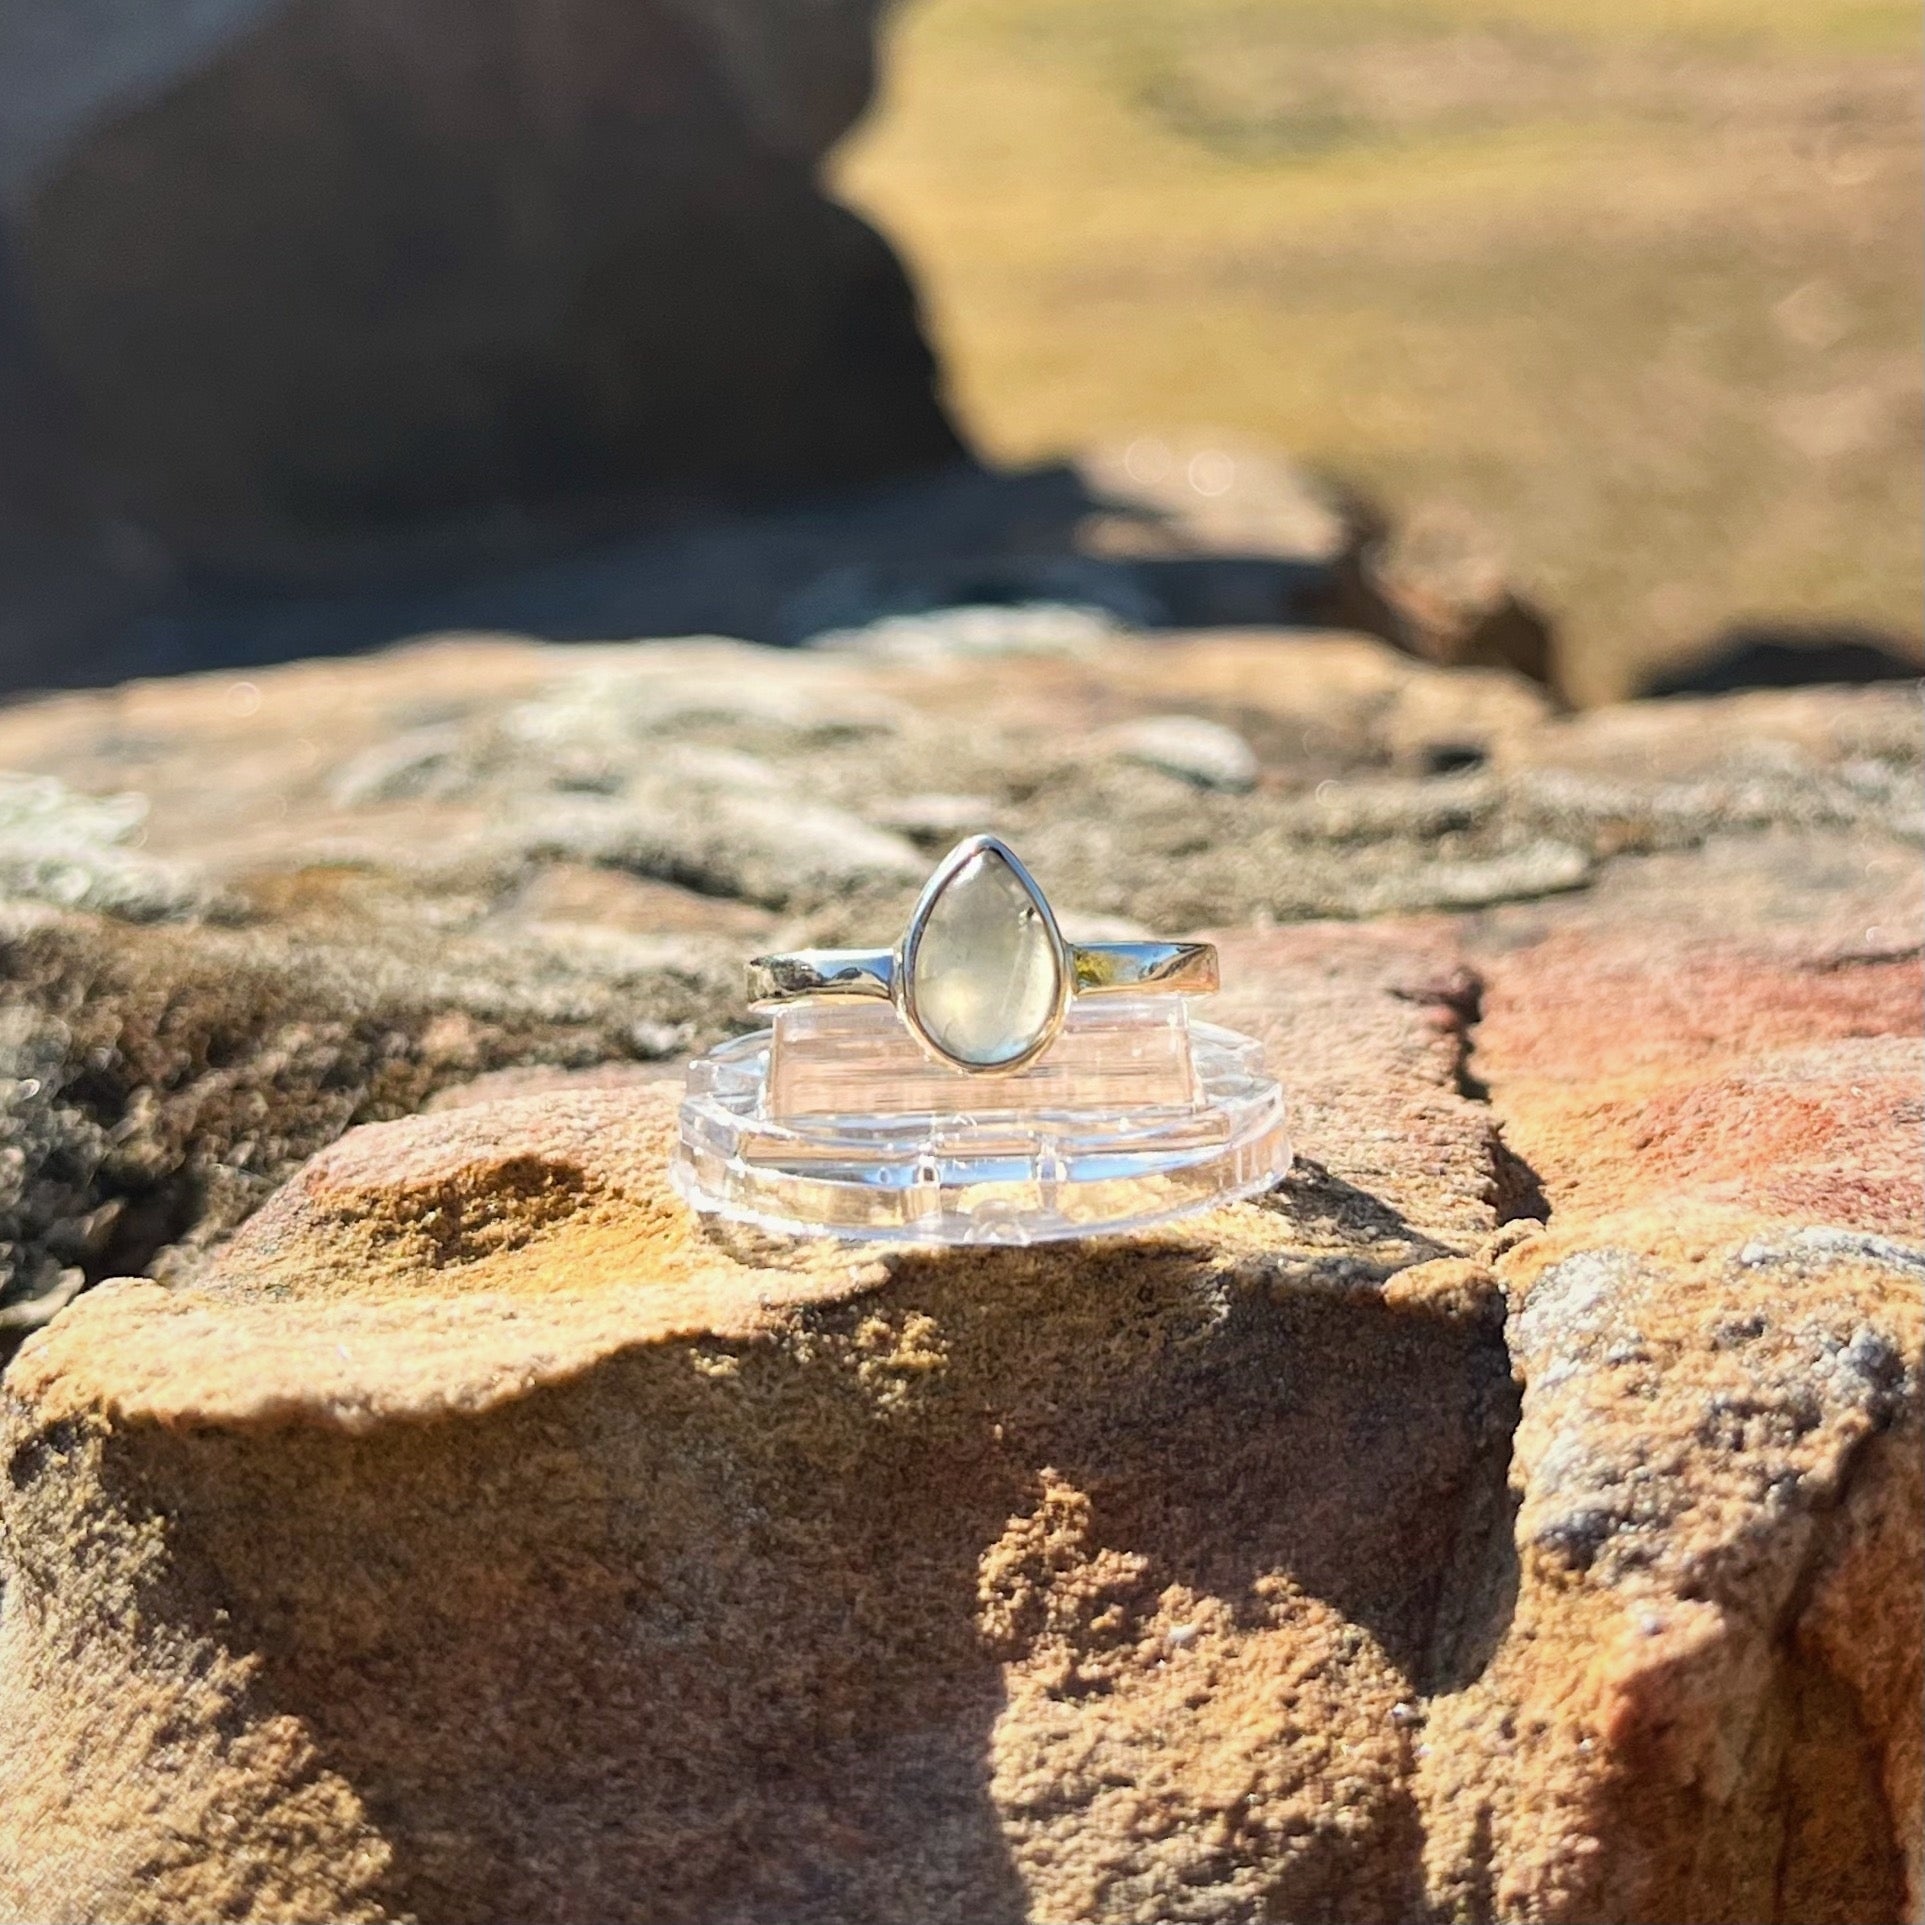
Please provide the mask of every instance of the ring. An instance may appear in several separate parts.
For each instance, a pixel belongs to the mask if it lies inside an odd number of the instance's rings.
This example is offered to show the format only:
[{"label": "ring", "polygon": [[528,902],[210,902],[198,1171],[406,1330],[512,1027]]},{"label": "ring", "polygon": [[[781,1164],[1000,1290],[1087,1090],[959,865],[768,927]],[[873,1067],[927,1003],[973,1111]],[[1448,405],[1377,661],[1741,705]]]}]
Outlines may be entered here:
[{"label": "ring", "polygon": [[1010,1073],[1037,1059],[1060,1033],[1073,998],[1123,993],[1205,995],[1219,988],[1218,956],[1212,944],[1147,941],[1069,943],[1040,888],[1013,853],[994,836],[976,835],[954,848],[925,884],[901,941],[891,949],[816,949],[759,957],[749,964],[750,999],[757,1010],[818,999],[856,998],[891,1001],[923,1048],[949,1066],[971,1073]]}]

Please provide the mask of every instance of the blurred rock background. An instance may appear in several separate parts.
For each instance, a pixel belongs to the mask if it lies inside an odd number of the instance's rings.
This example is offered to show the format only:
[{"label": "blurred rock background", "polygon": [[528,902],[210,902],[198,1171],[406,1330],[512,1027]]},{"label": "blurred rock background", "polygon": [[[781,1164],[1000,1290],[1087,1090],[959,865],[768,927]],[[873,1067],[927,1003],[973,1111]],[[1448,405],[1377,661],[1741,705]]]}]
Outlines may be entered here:
[{"label": "blurred rock background", "polygon": [[[602,538],[933,468],[961,457],[902,271],[885,242],[818,188],[814,166],[868,99],[874,27],[872,0],[570,0],[564,5],[378,7],[328,0],[76,20],[36,0],[11,0],[0,22],[7,71],[26,95],[10,139],[12,295],[0,363],[38,418],[14,452],[13,546],[44,574],[120,584],[126,614],[264,591],[336,593],[453,580]],[[24,614],[12,680],[45,679],[58,585]],[[86,595],[67,628],[93,653],[105,628]],[[151,636],[126,645],[113,667],[171,666]]]},{"label": "blurred rock background", "polygon": [[1236,426],[1370,491],[1430,546],[1482,554],[1556,617],[1575,694],[1589,701],[1631,692],[1717,645],[1915,637],[1918,628],[1920,194],[1917,11],[1881,0],[1389,0],[929,0],[901,12],[888,42],[882,108],[835,160],[834,179],[906,252],[923,291],[961,417],[991,456],[1018,460],[1151,420]]},{"label": "blurred rock background", "polygon": [[[924,0],[881,18],[880,0],[429,0],[395,11],[352,0],[182,0],[158,7],[0,0],[0,686],[29,687],[338,652],[445,626],[512,627],[560,639],[714,630],[780,643],[953,603],[1068,602],[1138,627],[1341,622],[1438,661],[1510,665],[1584,702],[1670,682],[1858,678],[1908,666],[1918,647],[1916,22],[1883,0],[1638,3],[1599,14],[1559,0],[1407,0],[1331,11],[1288,0]],[[866,120],[881,35],[887,87]]]}]

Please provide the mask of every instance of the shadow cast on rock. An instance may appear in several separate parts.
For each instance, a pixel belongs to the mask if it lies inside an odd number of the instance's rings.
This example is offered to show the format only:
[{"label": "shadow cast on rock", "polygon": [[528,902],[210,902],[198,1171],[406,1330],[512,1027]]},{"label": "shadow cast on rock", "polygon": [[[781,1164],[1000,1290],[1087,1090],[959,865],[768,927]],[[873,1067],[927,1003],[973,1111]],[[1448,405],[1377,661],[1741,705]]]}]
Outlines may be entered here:
[{"label": "shadow cast on rock", "polygon": [[324,1762],[356,1792],[391,1861],[372,1894],[384,1915],[453,1919],[1011,1920],[1026,1909],[985,1785],[989,1733],[1002,1704],[998,1669],[976,1642],[971,1613],[977,1556],[1001,1522],[987,1493],[912,1449],[889,1449],[853,1371],[674,1346],[622,1352],[571,1381],[468,1419],[347,1436],[311,1429],[159,1441],[148,1495],[195,1552],[151,1609],[205,1626],[219,1611],[225,1644],[257,1661],[261,1711],[300,1719]]},{"label": "shadow cast on rock", "polygon": [[1715,635],[1701,651],[1682,663],[1656,670],[1633,692],[1642,697],[1721,694],[1750,689],[1779,689],[1831,684],[1858,685],[1918,678],[1925,669],[1917,637],[1850,622],[1752,622],[1737,623]]},{"label": "shadow cast on rock", "polygon": [[1298,625],[1362,627],[1408,647],[1404,624],[1386,602],[1362,592],[1352,546],[1305,555],[1236,550],[1136,555],[1091,552],[1086,528],[1118,507],[1066,464],[1000,471],[962,460],[898,478],[885,489],[822,491],[757,511],[658,518],[632,534],[563,543],[512,563],[395,558],[323,585],[185,578],[167,604],[99,633],[85,648],[16,665],[0,657],[0,687],[101,685],[140,675],[254,667],[305,657],[356,653],[434,631],[510,632],[561,642],[624,636],[725,635],[782,647],[896,617],[953,609],[1066,604],[1141,629]]},{"label": "shadow cast on rock", "polygon": [[1398,1210],[1375,1193],[1340,1178],[1314,1159],[1298,1157],[1282,1181],[1258,1200],[1259,1207],[1290,1220],[1317,1239],[1370,1261],[1384,1271],[1454,1254],[1447,1246],[1414,1226]]},{"label": "shadow cast on rock", "polygon": [[[1018,1919],[1052,1904],[1050,1823],[1102,1832],[1124,1892],[1193,1848],[1192,1880],[1240,1879],[1272,1916],[1397,1916],[1419,1890],[1420,1836],[1392,1705],[1460,1677],[1501,1599],[1507,1461],[1517,1399],[1500,1333],[1486,1323],[1227,1268],[1208,1246],[1096,1244],[1065,1252],[997,1251],[897,1257],[889,1287],[846,1303],[792,1311],[766,1339],[645,1344],[489,1410],[344,1434],[316,1427],[145,1433],[118,1446],[127,1507],[165,1520],[174,1555],[144,1609],[250,1659],[259,1713],[297,1718],[390,1854],[375,1895],[389,1915],[736,1920]],[[1206,1798],[1181,1787],[1227,1744],[1254,1748],[1252,1770],[1304,1738],[1241,1714],[1210,1736],[1205,1700],[1167,1702],[1160,1615],[1175,1607],[1218,1627],[1220,1693],[1318,1690],[1381,1751],[1374,1787],[1343,1823],[1260,1826],[1224,1861]],[[1104,1813],[1148,1772],[1177,1785],[1161,1842]],[[1037,1816],[1034,1775],[1055,1786],[1101,1780],[1090,1808]],[[1080,1780],[1058,1751],[1090,1717]]]}]

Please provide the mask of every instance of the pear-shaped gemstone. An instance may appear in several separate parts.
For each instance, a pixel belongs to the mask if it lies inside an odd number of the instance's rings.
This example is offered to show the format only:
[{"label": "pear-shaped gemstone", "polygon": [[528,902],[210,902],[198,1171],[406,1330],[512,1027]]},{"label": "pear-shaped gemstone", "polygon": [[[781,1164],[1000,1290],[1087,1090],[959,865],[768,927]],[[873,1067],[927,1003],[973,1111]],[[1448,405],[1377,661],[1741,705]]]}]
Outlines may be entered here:
[{"label": "pear-shaped gemstone", "polygon": [[928,1038],[950,1058],[973,1067],[992,1067],[1022,1058],[1047,1032],[1060,1002],[1061,976],[1056,946],[1038,904],[1010,864],[993,849],[980,850],[958,868],[931,902],[913,953],[911,986],[917,1019]]}]

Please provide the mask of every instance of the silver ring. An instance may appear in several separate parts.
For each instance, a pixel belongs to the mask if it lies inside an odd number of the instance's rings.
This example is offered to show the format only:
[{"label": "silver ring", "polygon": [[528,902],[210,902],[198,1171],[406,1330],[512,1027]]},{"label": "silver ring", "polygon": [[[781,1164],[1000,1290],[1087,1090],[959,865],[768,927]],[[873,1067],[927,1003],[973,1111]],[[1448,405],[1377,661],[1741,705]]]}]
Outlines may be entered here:
[{"label": "silver ring", "polygon": [[901,941],[891,949],[820,949],[757,957],[748,966],[751,1005],[762,1010],[803,1001],[847,998],[891,1001],[923,1048],[951,1067],[971,1073],[1009,1074],[1039,1057],[1060,1034],[1073,998],[1114,994],[1208,994],[1220,987],[1216,949],[1209,943],[1144,942],[1067,943],[1043,893],[1013,852],[994,836],[976,835],[954,848],[925,884]]}]

